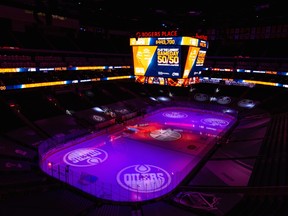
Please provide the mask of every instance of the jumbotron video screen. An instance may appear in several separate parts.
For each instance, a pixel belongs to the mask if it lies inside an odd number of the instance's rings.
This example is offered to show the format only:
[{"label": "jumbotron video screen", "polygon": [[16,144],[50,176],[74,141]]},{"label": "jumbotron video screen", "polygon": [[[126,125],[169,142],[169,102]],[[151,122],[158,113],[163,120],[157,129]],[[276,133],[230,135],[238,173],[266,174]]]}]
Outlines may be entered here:
[{"label": "jumbotron video screen", "polygon": [[196,83],[194,78],[202,69],[208,47],[208,41],[192,37],[183,36],[179,37],[176,37],[150,37],[130,38],[130,46],[132,46],[134,73],[136,77],[136,81],[144,83],[166,85],[185,86],[192,82]]}]

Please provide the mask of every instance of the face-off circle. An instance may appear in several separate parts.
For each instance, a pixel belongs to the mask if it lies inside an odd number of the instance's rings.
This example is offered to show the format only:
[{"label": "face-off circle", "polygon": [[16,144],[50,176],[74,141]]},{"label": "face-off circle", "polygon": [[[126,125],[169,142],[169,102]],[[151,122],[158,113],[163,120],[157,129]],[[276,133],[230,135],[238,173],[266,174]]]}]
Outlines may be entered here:
[{"label": "face-off circle", "polygon": [[253,108],[255,106],[255,102],[253,100],[247,99],[243,99],[239,101],[238,104],[239,107],[248,108]]},{"label": "face-off circle", "polygon": [[185,118],[189,117],[188,116],[186,113],[180,112],[176,112],[172,111],[170,112],[165,112],[162,114],[164,117],[176,119]]},{"label": "face-off circle", "polygon": [[94,121],[101,122],[105,120],[105,118],[101,116],[97,115],[93,115],[92,118]]},{"label": "face-off circle", "polygon": [[218,126],[223,127],[228,125],[229,123],[230,122],[221,119],[213,118],[204,118],[206,119],[201,119],[201,122],[206,125],[213,126]]},{"label": "face-off circle", "polygon": [[158,129],[160,130],[155,130],[151,132],[150,131],[150,136],[155,139],[157,140],[164,141],[173,141],[177,140],[181,138],[181,134],[178,132],[171,129]]},{"label": "face-off circle", "polygon": [[217,98],[217,103],[222,104],[229,104],[231,102],[231,98],[227,96],[221,96]]},{"label": "face-off circle", "polygon": [[197,93],[194,95],[194,99],[198,101],[207,101],[209,99],[208,95],[201,93]]},{"label": "face-off circle", "polygon": [[116,113],[125,114],[129,113],[129,110],[124,108],[122,109],[118,109],[114,110]]},{"label": "face-off circle", "polygon": [[108,157],[108,156],[107,152],[101,149],[97,148],[80,148],[69,152],[64,155],[63,160],[66,164],[77,167],[84,167],[93,166],[104,162]]},{"label": "face-off circle", "polygon": [[171,177],[168,172],[160,167],[152,165],[144,164],[137,164],[139,165],[134,165],[126,167],[118,172],[117,177],[117,181],[120,186],[128,190],[141,193],[149,193],[159,191],[165,189],[171,182]]}]

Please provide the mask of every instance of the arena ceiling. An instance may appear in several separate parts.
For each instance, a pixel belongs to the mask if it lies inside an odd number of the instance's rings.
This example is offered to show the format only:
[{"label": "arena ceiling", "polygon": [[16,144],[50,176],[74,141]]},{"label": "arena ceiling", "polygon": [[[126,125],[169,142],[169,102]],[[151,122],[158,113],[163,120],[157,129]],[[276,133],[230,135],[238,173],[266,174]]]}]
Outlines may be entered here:
[{"label": "arena ceiling", "polygon": [[[130,1],[96,0],[76,0],[72,6],[75,14],[85,23],[89,23],[103,26],[109,28],[115,28],[132,30],[149,29],[147,30],[160,29],[181,29],[186,30],[192,28],[201,28],[204,26],[213,26],[250,25],[256,23],[279,22],[288,17],[287,12],[283,10],[285,7],[275,0],[263,0],[255,1],[251,0],[233,1],[216,1],[194,0],[190,1],[176,0],[172,1],[156,0],[147,0],[143,1],[135,0]],[[64,2],[71,4],[68,0]]]},{"label": "arena ceiling", "polygon": [[52,12],[61,15],[78,19],[84,25],[91,25],[101,27],[108,29],[128,30],[128,31],[172,29],[176,29],[185,31],[193,29],[217,26],[223,27],[236,26],[249,26],[257,24],[276,23],[287,22],[287,15],[286,8],[283,1],[277,0],[260,0],[224,1],[220,0],[216,1],[198,0],[132,0],[53,0],[2,0],[0,4],[12,4],[24,7],[37,8],[44,11],[50,8]]}]

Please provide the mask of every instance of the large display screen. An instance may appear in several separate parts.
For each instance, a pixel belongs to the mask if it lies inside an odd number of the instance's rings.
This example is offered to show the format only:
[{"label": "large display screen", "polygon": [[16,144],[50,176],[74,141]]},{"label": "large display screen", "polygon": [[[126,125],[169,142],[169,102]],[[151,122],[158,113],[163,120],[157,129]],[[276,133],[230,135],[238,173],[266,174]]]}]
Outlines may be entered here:
[{"label": "large display screen", "polygon": [[130,38],[130,46],[132,46],[134,70],[134,75],[137,76],[153,77],[174,78],[184,79],[193,77],[195,72],[196,75],[201,71],[203,66],[208,46],[208,41],[200,39],[191,37],[181,36],[183,37],[157,37],[135,38]]},{"label": "large display screen", "polygon": [[167,47],[163,46],[133,46],[133,53],[134,71],[134,75],[155,76],[181,78],[181,61],[180,63],[181,55],[181,51],[180,46],[171,46]]}]

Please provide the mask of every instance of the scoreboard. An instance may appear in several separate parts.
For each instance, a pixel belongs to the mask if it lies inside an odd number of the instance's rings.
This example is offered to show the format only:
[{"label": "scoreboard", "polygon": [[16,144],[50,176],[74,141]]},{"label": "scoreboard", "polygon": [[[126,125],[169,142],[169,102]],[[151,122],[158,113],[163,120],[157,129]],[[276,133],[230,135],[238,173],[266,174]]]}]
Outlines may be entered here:
[{"label": "scoreboard", "polygon": [[159,78],[166,80],[169,78],[178,79],[185,79],[192,78],[202,70],[208,46],[208,42],[205,40],[197,38],[184,36],[178,37],[150,37],[130,38],[130,45],[132,47],[134,74],[136,76],[152,77],[159,80]]}]

